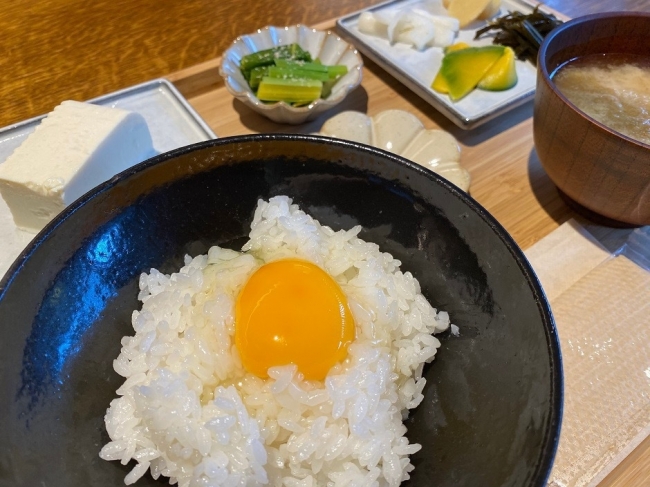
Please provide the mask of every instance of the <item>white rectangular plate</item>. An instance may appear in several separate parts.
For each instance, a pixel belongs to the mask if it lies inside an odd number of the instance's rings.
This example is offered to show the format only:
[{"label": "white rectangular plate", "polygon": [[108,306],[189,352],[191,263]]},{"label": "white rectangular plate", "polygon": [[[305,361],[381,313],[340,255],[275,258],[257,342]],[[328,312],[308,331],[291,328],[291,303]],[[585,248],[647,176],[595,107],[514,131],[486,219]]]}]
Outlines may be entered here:
[{"label": "white rectangular plate", "polygon": [[[141,114],[147,122],[152,138],[154,149],[152,156],[194,143],[217,138],[214,133],[170,82],[164,79],[158,79],[90,100],[94,104],[124,109]],[[29,242],[34,238],[35,234],[16,229],[10,211],[1,197],[0,200],[0,279]],[[45,116],[41,116],[0,129],[0,165],[14,151],[35,128]]]},{"label": "white rectangular plate", "polygon": [[[358,29],[358,19],[362,12],[395,11],[408,7],[419,7],[425,9],[426,0],[392,0],[339,19],[336,24],[342,35],[355,45],[357,49],[383,68],[461,128],[472,129],[532,99],[534,95],[536,80],[536,68],[531,63],[517,60],[516,67],[518,78],[517,84],[511,89],[499,92],[476,90],[457,102],[452,102],[448,96],[435,92],[430,86],[440,67],[443,56],[442,48],[434,47],[419,51],[409,45],[397,43],[392,45],[385,39],[361,33]],[[473,39],[477,30],[486,24],[478,21],[465,28],[460,30],[454,42],[466,42],[472,45],[491,45],[491,38]],[[501,10],[497,16],[501,16],[515,10],[525,13],[532,12],[531,4],[518,0],[502,0]]]}]

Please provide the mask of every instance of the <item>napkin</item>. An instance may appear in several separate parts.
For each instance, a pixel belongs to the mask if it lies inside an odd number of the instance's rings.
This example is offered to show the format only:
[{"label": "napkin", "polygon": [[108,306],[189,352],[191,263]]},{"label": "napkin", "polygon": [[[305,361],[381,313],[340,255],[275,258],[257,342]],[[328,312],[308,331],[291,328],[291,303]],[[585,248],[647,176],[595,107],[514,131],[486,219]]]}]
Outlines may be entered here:
[{"label": "napkin", "polygon": [[595,486],[650,433],[650,272],[640,265],[650,254],[650,232],[648,228],[631,232],[628,243],[612,252],[575,221],[571,220],[528,249],[526,254],[546,292],[555,318],[562,351],[565,386],[564,414],[558,451],[549,481],[551,487]]}]

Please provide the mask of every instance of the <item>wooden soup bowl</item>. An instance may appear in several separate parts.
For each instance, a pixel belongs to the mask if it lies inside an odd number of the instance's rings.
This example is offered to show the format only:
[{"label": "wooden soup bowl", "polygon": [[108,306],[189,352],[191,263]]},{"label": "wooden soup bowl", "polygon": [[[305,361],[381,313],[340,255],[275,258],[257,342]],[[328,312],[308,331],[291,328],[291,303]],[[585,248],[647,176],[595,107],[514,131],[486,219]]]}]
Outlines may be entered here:
[{"label": "wooden soup bowl", "polygon": [[650,225],[650,146],[623,135],[596,121],[581,111],[559,92],[551,77],[556,68],[572,59],[591,54],[618,53],[650,56],[650,13],[611,12],[576,18],[558,27],[546,37],[539,52],[533,124],[535,148],[543,167],[553,182],[574,207],[582,208],[613,221],[631,225]]}]

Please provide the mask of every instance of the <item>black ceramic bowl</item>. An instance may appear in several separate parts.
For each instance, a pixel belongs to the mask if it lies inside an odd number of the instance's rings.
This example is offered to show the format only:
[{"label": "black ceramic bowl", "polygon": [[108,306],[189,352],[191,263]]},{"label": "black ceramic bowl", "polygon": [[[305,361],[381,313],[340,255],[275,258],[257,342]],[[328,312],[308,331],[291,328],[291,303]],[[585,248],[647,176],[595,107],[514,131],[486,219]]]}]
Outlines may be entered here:
[{"label": "black ceramic bowl", "polygon": [[[238,247],[246,237],[257,199],[280,194],[290,195],[306,212],[335,229],[363,225],[361,236],[396,256],[419,279],[426,297],[439,308],[448,311],[461,336],[441,335],[442,349],[425,373],[428,381],[423,402],[407,421],[409,439],[424,446],[412,459],[415,469],[407,486],[544,486],[550,470],[559,437],[562,403],[562,382],[559,344],[548,303],[524,255],[499,224],[471,198],[430,171],[386,152],[357,144],[316,137],[260,135],[214,140],[163,154],[125,172],[75,202],[31,243],[0,283],[0,486],[120,486],[130,467],[98,459],[98,452],[107,439],[102,416],[122,381],[111,366],[120,351],[120,337],[131,334],[130,315],[137,306],[138,274],[153,267],[169,273],[181,267],[184,254],[198,255],[214,244]],[[163,485],[147,475],[135,485]]]}]

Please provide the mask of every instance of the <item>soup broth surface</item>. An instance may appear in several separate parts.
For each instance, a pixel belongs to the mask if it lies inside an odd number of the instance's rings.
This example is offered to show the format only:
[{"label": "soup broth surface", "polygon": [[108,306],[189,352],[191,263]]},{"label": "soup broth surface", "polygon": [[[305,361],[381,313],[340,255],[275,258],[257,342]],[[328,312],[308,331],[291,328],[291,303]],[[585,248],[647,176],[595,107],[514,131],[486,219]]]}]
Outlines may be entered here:
[{"label": "soup broth surface", "polygon": [[584,56],[570,61],[562,65],[552,74],[552,78],[561,93],[586,114],[617,132],[644,143],[650,145],[650,57],[618,54],[601,54]]}]

